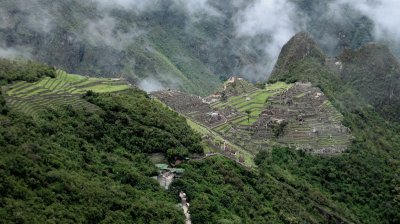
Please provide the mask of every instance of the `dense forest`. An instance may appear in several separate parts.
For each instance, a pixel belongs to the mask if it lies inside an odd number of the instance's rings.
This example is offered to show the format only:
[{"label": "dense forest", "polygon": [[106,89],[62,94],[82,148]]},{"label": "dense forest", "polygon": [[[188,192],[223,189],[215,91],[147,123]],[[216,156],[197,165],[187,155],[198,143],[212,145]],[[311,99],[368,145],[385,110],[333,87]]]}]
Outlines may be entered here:
[{"label": "dense forest", "polygon": [[[0,98],[1,107],[0,124],[0,216],[3,223],[43,223],[47,221],[53,222],[76,223],[183,223],[184,217],[180,209],[176,206],[178,202],[176,196],[162,190],[157,182],[149,177],[157,175],[157,170],[144,153],[169,151],[179,153],[183,151],[201,153],[200,137],[191,131],[183,118],[149,98],[146,93],[136,89],[132,89],[124,92],[105,94],[88,93],[83,97],[100,108],[100,112],[87,111],[82,108],[67,106],[58,109],[50,108],[45,109],[40,117],[34,119],[11,109],[6,108],[3,97]],[[43,71],[51,71],[51,68],[44,66],[33,66],[29,63],[21,64],[13,61],[11,70],[3,70],[2,80],[21,80],[32,81],[44,75],[54,75]],[[30,76],[13,76],[16,69],[23,69]]]}]

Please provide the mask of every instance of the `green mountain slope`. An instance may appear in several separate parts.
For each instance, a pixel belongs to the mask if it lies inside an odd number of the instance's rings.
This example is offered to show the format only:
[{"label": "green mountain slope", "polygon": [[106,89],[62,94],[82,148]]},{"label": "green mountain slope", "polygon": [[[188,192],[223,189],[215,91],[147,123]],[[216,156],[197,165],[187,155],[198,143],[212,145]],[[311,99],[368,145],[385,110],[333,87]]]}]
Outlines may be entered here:
[{"label": "green mountain slope", "polygon": [[[14,50],[34,59],[61,68],[67,72],[86,75],[117,77],[122,75],[134,83],[139,84],[144,80],[156,80],[162,85],[157,88],[173,88],[204,96],[214,92],[220,83],[220,79],[240,74],[255,81],[268,77],[263,66],[275,60],[261,46],[268,44],[274,39],[270,33],[246,36],[237,35],[238,21],[243,10],[253,5],[256,1],[203,1],[210,9],[194,8],[188,9],[185,3],[179,0],[153,1],[153,6],[140,11],[140,4],[136,7],[121,7],[117,4],[104,6],[105,1],[49,0],[31,0],[28,5],[24,0],[3,0],[0,4],[5,20],[0,23],[0,47]],[[346,9],[341,20],[335,19],[333,15],[321,13],[328,11],[330,1],[302,0],[292,0],[293,5],[307,20],[307,29],[323,48],[327,50],[333,55],[337,55],[344,47],[357,48],[372,40],[374,27],[371,20],[352,9]]]},{"label": "green mountain slope", "polygon": [[[269,155],[265,155],[265,167],[269,169],[277,165],[288,172],[303,179],[329,194],[333,199],[346,204],[364,223],[373,223],[377,222],[394,223],[398,222],[400,209],[398,201],[399,194],[398,189],[399,180],[398,175],[399,169],[398,164],[400,143],[397,137],[400,132],[399,125],[394,122],[389,122],[381,116],[379,107],[374,107],[366,103],[368,98],[361,93],[353,83],[349,82],[336,71],[331,70],[330,63],[324,62],[318,57],[308,56],[283,69],[274,71],[269,82],[280,81],[309,81],[314,85],[320,87],[338,110],[344,115],[344,124],[350,128],[355,138],[347,154],[339,157],[331,158],[322,158],[290,153],[289,160],[272,159]],[[294,38],[284,47],[296,49],[296,38]],[[284,50],[278,59],[285,61],[286,57]],[[376,89],[371,82],[364,88]],[[372,54],[362,57],[374,57]],[[360,79],[361,83],[368,84],[364,82]],[[362,66],[369,66],[367,63]]]},{"label": "green mountain slope", "polygon": [[[257,156],[255,163],[263,169],[250,169],[218,155],[214,158],[198,158],[180,166],[186,171],[182,178],[173,183],[170,191],[164,191],[151,177],[157,173],[157,169],[147,157],[148,153],[177,153],[177,158],[183,154],[189,155],[201,153],[203,148],[200,144],[200,136],[192,132],[183,118],[149,97],[145,93],[134,88],[117,92],[109,79],[96,79],[73,75],[69,75],[45,66],[27,68],[25,63],[9,62],[9,67],[24,67],[34,78],[28,82],[21,77],[5,72],[2,76],[2,81],[10,82],[16,94],[18,89],[33,89],[40,83],[51,81],[65,80],[57,86],[64,86],[70,81],[76,86],[88,86],[92,90],[78,97],[87,104],[94,105],[97,110],[88,110],[83,107],[72,104],[67,100],[49,107],[44,106],[33,118],[4,99],[8,97],[7,92],[1,94],[0,107],[5,108],[0,116],[1,127],[0,132],[0,163],[1,217],[5,222],[25,222],[40,223],[48,221],[112,223],[119,222],[182,223],[184,219],[182,211],[177,207],[177,194],[182,190],[188,194],[193,223],[211,222],[273,222],[278,223],[306,221],[315,223],[333,220],[340,222],[359,222],[359,218],[346,206],[338,202],[325,191],[286,171],[277,164],[271,171],[263,167],[264,154]],[[291,85],[280,83],[269,87],[265,91],[279,92],[283,88]],[[98,85],[104,85],[103,81],[109,85],[109,93],[96,93]],[[244,103],[249,102],[232,95],[227,102],[237,99]],[[278,148],[268,153],[294,153],[290,150],[280,152]],[[71,95],[63,96],[64,99],[74,97],[73,90]],[[253,89],[254,93],[264,93],[263,90]],[[40,93],[29,93],[40,97],[44,96]],[[30,91],[22,91],[21,98]],[[255,109],[251,103],[248,107]],[[281,160],[274,159],[275,164]]]},{"label": "green mountain slope", "polygon": [[[323,53],[314,40],[305,33],[299,33],[292,38],[283,48],[275,67],[268,81],[271,83],[279,81],[283,81],[289,83],[297,81],[306,82],[310,82],[315,86],[319,87],[325,93],[335,106],[344,111],[355,109],[361,105],[366,106],[365,101],[356,95],[355,90],[348,86],[346,82],[342,80],[339,74],[331,66],[327,56]],[[289,60],[289,58],[293,58],[295,60]],[[288,61],[291,63],[284,63]]]},{"label": "green mountain slope", "polygon": [[388,47],[378,44],[369,44],[355,51],[347,50],[342,53],[338,58],[343,64],[343,69],[341,73],[341,78],[352,87],[357,90],[364,99],[369,103],[375,106],[385,116],[397,121],[400,121],[397,112],[400,108],[400,66],[399,61],[391,52]]},{"label": "green mountain slope", "polygon": [[[183,223],[184,217],[180,208],[176,206],[178,202],[176,196],[162,190],[157,182],[150,177],[158,174],[157,170],[144,153],[165,153],[169,150],[179,152],[198,153],[202,150],[199,144],[200,137],[192,132],[184,119],[151,99],[143,92],[135,88],[109,93],[96,93],[99,81],[109,84],[107,79],[88,79],[84,77],[78,77],[82,81],[93,81],[89,86],[92,90],[79,97],[74,97],[74,94],[57,96],[64,100],[50,107],[45,107],[33,118],[27,115],[19,108],[4,100],[4,93],[0,95],[0,173],[0,216],[3,223],[41,223],[48,222],[83,223]],[[10,70],[2,70],[1,81],[37,81],[37,83],[18,83],[14,85],[30,85],[32,90],[37,84],[49,79],[43,75],[57,76],[56,71],[46,66],[32,67],[25,63],[9,62]],[[83,107],[79,107],[69,101],[70,98],[79,98],[82,102],[95,106],[97,110],[88,110]],[[22,68],[35,78],[13,75]],[[62,74],[63,81],[76,79],[77,76]],[[116,90],[110,84],[111,91]],[[39,93],[38,97],[44,96]],[[58,76],[55,80],[62,78]]]},{"label": "green mountain slope", "polygon": [[[399,123],[388,121],[380,106],[385,103],[393,86],[397,83],[395,72],[397,68],[394,57],[383,48],[375,46],[368,46],[355,52],[345,52],[343,60],[328,57],[308,34],[300,33],[292,38],[283,48],[269,82],[271,86],[280,85],[278,81],[289,84],[297,82],[310,83],[315,87],[319,87],[335,109],[339,111],[344,117],[338,122],[350,128],[353,138],[344,154],[333,156],[319,156],[276,146],[257,154],[255,160],[258,168],[256,172],[264,177],[255,177],[259,182],[250,184],[246,177],[226,171],[233,168],[221,168],[225,162],[211,159],[200,163],[189,163],[187,169],[199,170],[198,175],[187,175],[177,185],[178,190],[183,187],[193,201],[192,206],[199,216],[194,218],[211,219],[215,222],[238,222],[246,220],[257,220],[262,214],[254,215],[258,212],[252,209],[251,204],[259,203],[265,205],[262,200],[274,201],[268,217],[272,217],[275,212],[281,214],[274,222],[289,222],[295,220],[291,215],[296,214],[301,221],[320,222],[317,217],[325,212],[319,206],[327,206],[332,213],[344,218],[339,222],[382,223],[397,223],[400,219],[399,188],[400,181],[399,176],[400,142],[398,137],[400,133]],[[210,104],[207,108],[200,105],[205,102],[190,101],[190,106],[182,106],[184,100],[174,101],[174,97],[168,100],[166,104],[175,102],[175,109],[198,122],[213,127],[212,119],[201,118],[201,112],[208,114],[215,112],[213,105],[219,108],[223,105],[230,105],[230,113],[235,112],[235,105],[252,105],[253,92],[239,88],[236,94],[223,95],[223,91],[207,99]],[[290,186],[305,194],[307,199],[317,202],[313,208],[319,210],[318,215],[306,212],[304,217],[296,213],[296,203],[303,199],[293,202],[289,213],[285,213],[277,204],[282,205],[272,196],[265,198],[267,194],[262,194],[258,197],[253,188],[266,177],[270,178],[268,184],[276,180],[280,189]],[[203,127],[193,126],[206,136],[218,136],[214,138],[206,137],[205,141],[209,144],[218,146],[208,150],[214,152],[228,146],[228,153],[233,151],[237,157],[227,157],[246,164],[246,157],[241,159],[241,152],[236,144],[255,142],[238,135],[241,131],[233,130],[232,125],[224,124],[213,131],[205,131]],[[235,133],[232,138],[224,142],[223,136],[218,131]],[[233,192],[246,192],[250,196],[245,200]],[[201,180],[205,172],[214,178],[209,182]],[[375,96],[368,93],[368,89],[381,92]],[[228,181],[235,181],[233,186],[227,187]],[[221,200],[222,195],[231,195],[228,199]],[[358,56],[353,54],[365,51],[365,54]],[[242,203],[236,203],[230,198],[236,198]],[[216,216],[213,211],[225,211]],[[377,98],[380,104],[372,104]],[[243,123],[249,122],[244,115]],[[279,195],[285,191],[273,192]],[[377,81],[376,87],[371,80]],[[390,71],[394,71],[394,75],[389,75]],[[393,81],[384,83],[384,79]],[[227,102],[218,102],[219,98]],[[253,214],[250,218],[244,214]],[[221,182],[214,182],[220,178]],[[225,115],[226,110],[220,114]]]},{"label": "green mountain slope", "polygon": [[200,161],[195,161],[183,166],[189,173],[181,179],[174,182],[171,190],[175,191],[181,190],[185,191],[190,199],[190,207],[193,223],[307,223],[360,223],[359,219],[353,216],[345,206],[336,203],[312,186],[276,166],[273,172],[264,168],[257,172],[247,170],[231,161],[218,157]]}]

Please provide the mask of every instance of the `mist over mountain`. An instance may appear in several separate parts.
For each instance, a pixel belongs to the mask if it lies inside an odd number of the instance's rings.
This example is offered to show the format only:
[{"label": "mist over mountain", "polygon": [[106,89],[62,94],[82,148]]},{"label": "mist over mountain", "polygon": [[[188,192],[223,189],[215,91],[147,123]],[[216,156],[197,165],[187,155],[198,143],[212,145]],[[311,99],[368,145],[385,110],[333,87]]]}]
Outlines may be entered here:
[{"label": "mist over mountain", "polygon": [[0,0],[0,223],[281,223],[400,223],[400,61],[399,2],[394,0],[88,0]]},{"label": "mist over mountain", "polygon": [[340,0],[320,1],[306,0],[264,1],[260,0],[210,1],[153,0],[149,1],[129,0],[109,1],[105,0],[81,1],[70,0],[66,1],[32,0],[28,4],[21,0],[5,0],[0,3],[0,57],[23,57],[35,59],[73,72],[97,76],[124,76],[136,84],[145,79],[156,80],[165,88],[172,87],[201,94],[209,93],[219,84],[219,78],[238,75],[253,81],[264,81],[272,70],[282,46],[298,31],[307,31],[312,35],[325,51],[332,55],[338,55],[344,47],[357,48],[371,41],[390,43],[397,54],[398,48],[396,22],[399,16],[392,10],[399,4],[395,1],[348,1]]}]

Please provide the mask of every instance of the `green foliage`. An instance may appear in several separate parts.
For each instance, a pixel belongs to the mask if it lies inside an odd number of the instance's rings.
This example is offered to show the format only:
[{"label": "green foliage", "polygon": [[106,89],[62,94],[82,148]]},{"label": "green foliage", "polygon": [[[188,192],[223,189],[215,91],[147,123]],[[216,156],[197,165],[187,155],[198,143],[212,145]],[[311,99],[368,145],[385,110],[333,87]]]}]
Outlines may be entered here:
[{"label": "green foliage", "polygon": [[400,65],[398,60],[386,46],[377,44],[369,44],[355,51],[348,50],[343,52],[339,57],[343,62],[343,71],[341,72],[341,76],[344,81],[353,88],[357,90],[364,99],[369,103],[373,105],[385,116],[399,123],[400,117],[395,114],[396,109],[400,108],[400,81],[398,77],[400,76]]},{"label": "green foliage", "polygon": [[[281,178],[281,180],[262,170],[260,172],[247,170],[234,162],[221,157],[215,157],[202,161],[193,161],[182,166],[185,170],[185,176],[172,184],[172,191],[178,193],[181,189],[187,194],[190,204],[190,210],[193,223],[313,223],[340,222],[352,218],[347,209],[332,202],[317,190],[311,188],[300,181],[297,185],[293,186],[287,183]],[[315,202],[319,197],[310,194],[320,195],[319,199],[325,201],[324,204]],[[342,215],[334,215],[327,212],[332,210]]]},{"label": "green foliage", "polygon": [[50,77],[54,78],[56,75],[55,69],[49,66],[38,63],[32,61],[12,60],[4,59],[0,59],[0,86],[17,80],[20,81],[34,82],[44,77]]},{"label": "green foliage", "polygon": [[266,83],[264,82],[258,82],[254,84],[257,88],[261,89],[265,89],[266,87]]},{"label": "green foliage", "polygon": [[181,160],[187,158],[189,156],[189,152],[186,148],[180,147],[176,147],[178,148],[172,148],[167,150],[167,153],[166,151],[168,161],[173,162],[177,160]]},{"label": "green foliage", "polygon": [[8,111],[9,110],[6,104],[6,102],[3,96],[1,90],[0,93],[0,114],[6,114]]},{"label": "green foliage", "polygon": [[282,134],[283,135],[285,127],[289,124],[288,123],[287,121],[282,121],[284,122],[273,124],[272,128],[272,132],[275,138],[279,138]]},{"label": "green foliage", "polygon": [[222,91],[221,94],[221,102],[226,102],[227,100],[228,99],[225,91]]},{"label": "green foliage", "polygon": [[166,153],[168,149],[175,148],[183,155],[189,152],[201,152],[200,137],[191,130],[184,119],[151,99],[142,91],[134,89],[123,92],[106,94],[88,92],[84,98],[99,107],[101,111],[90,111],[68,106],[48,109],[35,119],[29,118],[13,110],[6,116],[0,115],[0,200],[1,206],[0,211],[2,223],[37,223],[54,222],[89,223],[183,223],[184,218],[181,210],[176,206],[178,202],[175,197],[162,190],[157,182],[149,178],[157,174],[156,168],[143,153],[148,152],[159,152]]},{"label": "green foliage", "polygon": [[248,124],[250,121],[250,116],[252,111],[248,109],[246,110],[245,111],[245,112],[247,115]]},{"label": "green foliage", "polygon": [[132,89],[128,91],[120,94],[109,94],[94,96],[85,95],[85,99],[101,108],[105,113],[104,118],[108,123],[103,130],[96,130],[100,136],[108,135],[112,138],[117,140],[124,147],[129,150],[149,153],[158,152],[165,152],[169,149],[179,147],[185,147],[191,153],[201,152],[200,136],[192,132],[190,128],[186,123],[185,118],[178,116],[177,113],[169,110],[159,103],[150,99],[145,92],[136,89]]}]

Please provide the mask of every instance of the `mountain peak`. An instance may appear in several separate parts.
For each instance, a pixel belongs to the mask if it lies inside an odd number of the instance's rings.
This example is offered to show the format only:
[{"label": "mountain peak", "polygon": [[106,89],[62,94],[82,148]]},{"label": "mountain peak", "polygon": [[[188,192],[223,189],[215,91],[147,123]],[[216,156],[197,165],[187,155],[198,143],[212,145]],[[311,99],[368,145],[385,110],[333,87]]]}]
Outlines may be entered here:
[{"label": "mountain peak", "polygon": [[281,73],[285,73],[288,69],[301,60],[305,58],[310,57],[316,58],[322,62],[325,60],[326,56],[318,46],[317,44],[309,34],[305,32],[300,32],[291,38],[283,47],[280,54],[277,62],[271,76],[275,76]]}]

